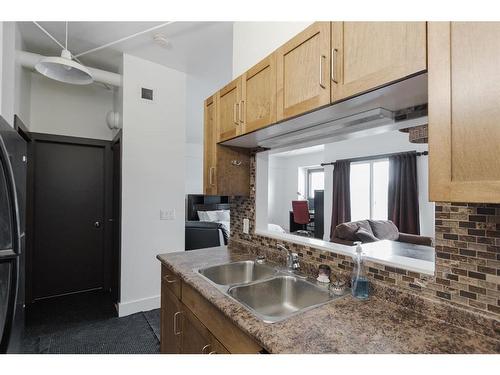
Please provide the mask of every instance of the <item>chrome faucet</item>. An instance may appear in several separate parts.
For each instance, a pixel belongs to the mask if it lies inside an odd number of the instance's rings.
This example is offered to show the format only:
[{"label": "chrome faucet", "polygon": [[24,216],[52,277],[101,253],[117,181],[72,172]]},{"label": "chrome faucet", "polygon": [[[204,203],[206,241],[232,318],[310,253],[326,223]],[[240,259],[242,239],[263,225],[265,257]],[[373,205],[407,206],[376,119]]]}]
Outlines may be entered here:
[{"label": "chrome faucet", "polygon": [[287,270],[293,272],[293,271],[297,271],[300,267],[299,261],[299,257],[297,253],[294,253],[286,248],[283,243],[278,243],[277,246],[278,250],[281,250],[285,252],[286,256],[286,264]]}]

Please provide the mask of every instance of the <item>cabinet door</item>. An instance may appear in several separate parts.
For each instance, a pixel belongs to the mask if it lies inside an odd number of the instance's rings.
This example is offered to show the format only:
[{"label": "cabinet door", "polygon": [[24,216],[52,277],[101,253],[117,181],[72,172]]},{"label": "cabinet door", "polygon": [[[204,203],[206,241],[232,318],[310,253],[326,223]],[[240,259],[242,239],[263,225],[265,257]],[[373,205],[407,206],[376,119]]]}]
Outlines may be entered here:
[{"label": "cabinet door", "polygon": [[243,74],[242,79],[242,99],[240,103],[242,117],[240,121],[242,124],[242,134],[251,132],[276,122],[276,68],[275,64],[276,58],[274,53]]},{"label": "cabinet door", "polygon": [[183,335],[181,351],[182,354],[221,354],[228,353],[226,349],[222,346],[210,332],[196,317],[193,313],[186,308],[183,320],[182,329],[182,337]]},{"label": "cabinet door", "polygon": [[166,354],[176,354],[180,353],[181,347],[181,327],[180,325],[182,321],[182,304],[169,288],[166,286],[165,281],[162,280],[161,295],[161,303],[160,336],[160,352]]},{"label": "cabinet door", "polygon": [[474,202],[500,203],[500,127],[498,123],[500,116],[500,23],[496,22],[431,22],[429,26],[428,46],[429,50],[429,100],[428,104],[429,128],[429,158],[430,180],[429,192],[431,201]]},{"label": "cabinet door", "polygon": [[238,196],[248,196],[250,189],[250,163],[249,150],[240,148],[218,145],[217,146],[217,174],[217,195]]},{"label": "cabinet door", "polygon": [[210,333],[187,308],[185,314],[184,314],[182,327],[183,335],[181,350],[181,354],[205,354],[210,347]]},{"label": "cabinet door", "polygon": [[240,105],[241,95],[240,91],[241,89],[241,76],[227,85],[217,93],[217,110],[216,114],[217,122],[217,126],[219,134],[218,140],[219,142],[233,138],[239,134],[240,134],[240,113],[241,109]]},{"label": "cabinet door", "polygon": [[403,78],[426,69],[426,22],[332,22],[332,48],[331,52],[332,60],[331,72],[332,88],[332,102],[364,92]]},{"label": "cabinet door", "polygon": [[276,51],[277,67],[277,119],[281,120],[304,113],[330,103],[330,81],[329,77],[330,65],[330,22],[316,22],[281,47]]},{"label": "cabinet door", "polygon": [[217,133],[215,117],[216,115],[216,102],[214,97],[210,97],[205,101],[204,108],[204,175],[203,179],[204,183],[204,193],[207,195],[216,195],[217,191],[216,180],[216,151]]}]

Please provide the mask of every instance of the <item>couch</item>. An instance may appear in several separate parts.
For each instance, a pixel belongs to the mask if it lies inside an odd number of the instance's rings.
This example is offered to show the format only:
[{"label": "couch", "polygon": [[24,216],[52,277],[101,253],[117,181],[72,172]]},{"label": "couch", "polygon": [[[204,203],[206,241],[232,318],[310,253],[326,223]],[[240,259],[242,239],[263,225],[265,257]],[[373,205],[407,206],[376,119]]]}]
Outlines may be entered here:
[{"label": "couch", "polygon": [[432,246],[432,238],[430,237],[405,233],[401,233],[393,222],[389,220],[359,220],[361,221],[348,222],[337,225],[334,232],[331,242],[333,242],[352,246],[357,240],[363,243],[374,242],[380,240],[389,240],[428,246]]}]

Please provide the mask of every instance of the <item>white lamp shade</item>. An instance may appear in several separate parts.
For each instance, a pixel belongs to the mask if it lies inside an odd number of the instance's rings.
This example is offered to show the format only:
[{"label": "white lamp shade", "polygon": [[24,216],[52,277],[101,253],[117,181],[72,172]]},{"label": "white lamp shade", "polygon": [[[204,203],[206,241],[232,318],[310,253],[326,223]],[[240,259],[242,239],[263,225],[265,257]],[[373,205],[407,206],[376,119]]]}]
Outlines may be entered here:
[{"label": "white lamp shade", "polygon": [[93,82],[92,76],[89,70],[84,66],[70,59],[63,57],[45,57],[38,62],[35,66],[35,69],[41,74],[50,78],[58,81],[72,84],[83,85],[89,84]]}]

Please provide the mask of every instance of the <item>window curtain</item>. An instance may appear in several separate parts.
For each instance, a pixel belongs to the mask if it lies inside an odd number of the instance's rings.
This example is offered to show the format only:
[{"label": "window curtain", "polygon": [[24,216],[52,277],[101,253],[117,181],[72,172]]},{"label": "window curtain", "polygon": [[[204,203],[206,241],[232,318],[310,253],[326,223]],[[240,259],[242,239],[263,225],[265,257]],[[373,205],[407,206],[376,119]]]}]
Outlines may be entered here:
[{"label": "window curtain", "polygon": [[419,221],[418,187],[417,178],[416,152],[408,152],[394,155],[389,157],[389,175],[388,198],[388,219],[394,222],[401,233],[420,234]]},{"label": "window curtain", "polygon": [[350,160],[342,160],[334,163],[333,178],[333,183],[332,214],[330,236],[330,241],[334,236],[334,231],[337,225],[351,220],[350,191]]}]

